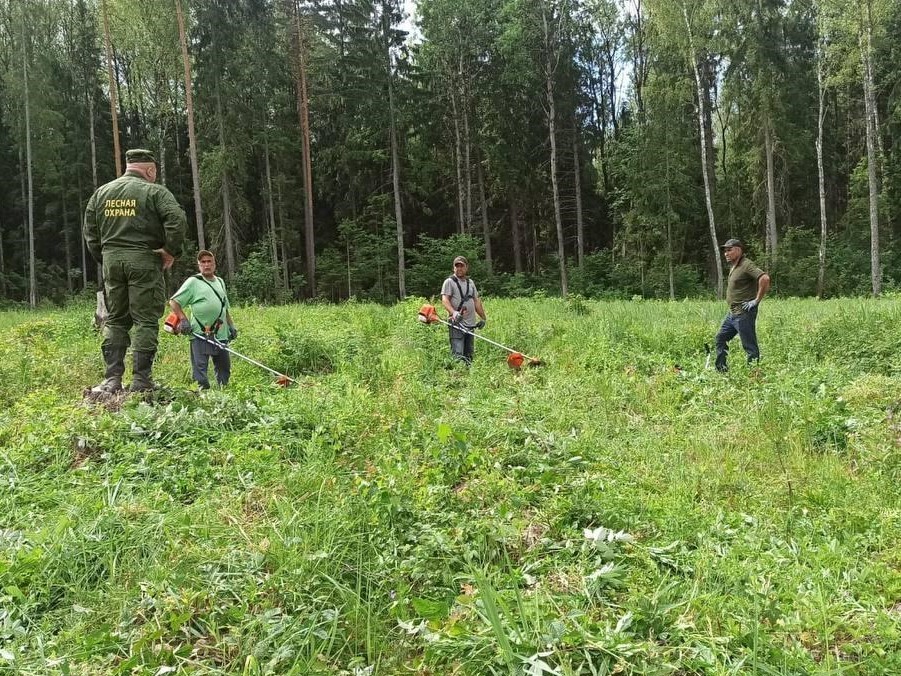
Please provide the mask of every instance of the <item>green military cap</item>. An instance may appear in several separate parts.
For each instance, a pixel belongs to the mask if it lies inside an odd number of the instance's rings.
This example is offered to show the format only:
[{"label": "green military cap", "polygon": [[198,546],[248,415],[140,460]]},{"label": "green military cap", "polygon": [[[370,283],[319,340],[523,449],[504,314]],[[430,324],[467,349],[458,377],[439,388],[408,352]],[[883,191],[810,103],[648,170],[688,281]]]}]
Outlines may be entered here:
[{"label": "green military cap", "polygon": [[154,154],[150,151],[146,149],[131,149],[126,152],[125,156],[127,164],[140,163],[154,163],[156,162]]}]

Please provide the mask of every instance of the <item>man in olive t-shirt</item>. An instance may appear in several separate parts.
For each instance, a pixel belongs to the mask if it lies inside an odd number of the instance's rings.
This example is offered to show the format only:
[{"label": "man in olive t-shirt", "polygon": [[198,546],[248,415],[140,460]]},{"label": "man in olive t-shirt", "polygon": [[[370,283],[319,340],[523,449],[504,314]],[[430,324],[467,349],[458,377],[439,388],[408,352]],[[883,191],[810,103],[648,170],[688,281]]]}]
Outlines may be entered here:
[{"label": "man in olive t-shirt", "polygon": [[745,246],[739,239],[729,239],[721,246],[726,260],[731,266],[728,280],[726,298],[730,310],[716,336],[716,369],[721,372],[727,372],[728,342],[738,334],[750,364],[760,360],[760,354],[756,334],[756,321],[759,305],[770,288],[770,277],[744,255]]}]

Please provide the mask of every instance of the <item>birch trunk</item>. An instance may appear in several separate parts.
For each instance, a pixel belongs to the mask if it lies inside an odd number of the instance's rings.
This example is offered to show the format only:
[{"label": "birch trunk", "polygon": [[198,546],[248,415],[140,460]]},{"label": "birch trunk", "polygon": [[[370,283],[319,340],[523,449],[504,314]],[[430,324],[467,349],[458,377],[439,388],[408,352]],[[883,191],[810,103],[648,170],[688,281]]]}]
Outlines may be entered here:
[{"label": "birch trunk", "polygon": [[112,51],[106,0],[101,0],[105,50],[107,65],[107,71],[109,84],[110,108],[112,125],[113,147],[116,172],[117,177],[122,174],[122,160],[118,124],[118,94],[117,79],[114,74]]},{"label": "birch trunk", "polygon": [[766,162],[767,206],[766,219],[767,225],[766,250],[771,263],[775,261],[777,253],[778,238],[776,220],[775,191],[774,164],[774,142],[769,115],[764,123],[764,139]]},{"label": "birch trunk", "polygon": [[276,227],[271,174],[271,166],[268,142],[268,134],[264,139],[265,172],[266,176],[268,219],[272,269],[274,282],[278,287],[280,282],[279,275],[278,248],[278,243]]},{"label": "birch trunk", "polygon": [[391,62],[390,49],[387,41],[388,35],[387,15],[384,15],[385,26],[386,52],[386,59],[388,82],[389,126],[392,163],[392,182],[393,186],[395,218],[398,259],[398,292],[401,299],[406,298],[405,279],[405,266],[404,233],[400,183],[400,167],[396,125],[393,79],[393,67]]},{"label": "birch trunk", "polygon": [[31,135],[29,81],[24,13],[23,9],[21,32],[22,42],[22,56],[24,99],[25,136],[26,154],[27,192],[28,232],[28,267],[29,289],[29,304],[32,308],[36,307],[37,301],[35,251],[34,248],[34,209]]},{"label": "birch trunk", "polygon": [[574,178],[574,184],[576,215],[577,237],[577,263],[579,268],[582,268],[584,264],[584,226],[583,211],[581,191],[581,174],[579,150],[578,123],[576,123],[573,144]]},{"label": "birch trunk", "polygon": [[486,263],[488,274],[492,274],[493,267],[492,252],[489,221],[488,219],[487,204],[484,182],[484,174],[481,159],[476,165],[477,175],[483,236],[485,249]]},{"label": "birch trunk", "polygon": [[518,202],[515,197],[511,197],[509,205],[511,225],[511,233],[514,261],[514,272],[519,275],[523,272],[522,249],[521,243],[522,239],[520,224],[520,211]]},{"label": "birch trunk", "polygon": [[458,231],[461,235],[466,232],[466,228],[464,210],[462,158],[462,138],[460,127],[458,112],[458,108],[455,93],[451,92],[451,102],[454,121],[455,141],[455,153],[457,185],[458,220]]},{"label": "birch trunk", "polygon": [[180,0],[175,0],[176,11],[185,80],[185,98],[189,147],[189,154],[192,178],[195,216],[199,249],[206,249],[204,221],[202,207],[196,134],[195,130],[190,56],[188,52],[185,23]]},{"label": "birch trunk", "polygon": [[233,235],[229,178],[227,167],[227,151],[225,139],[225,133],[220,90],[217,83],[216,92],[216,102],[219,138],[222,166],[222,181],[221,190],[223,215],[222,213],[223,234],[225,242],[226,256],[228,271],[227,276],[230,283],[233,279],[236,269]]},{"label": "birch trunk", "polygon": [[709,166],[707,129],[705,124],[706,112],[706,100],[696,55],[691,25],[685,5],[683,3],[683,13],[689,41],[689,63],[695,79],[698,101],[698,120],[701,142],[701,159],[706,209],[707,210],[711,245],[716,266],[716,295],[718,299],[723,299],[723,267],[717,239],[715,217],[713,209],[711,178],[711,170]]},{"label": "birch trunk", "polygon": [[558,184],[557,169],[556,122],[556,113],[553,77],[555,69],[553,62],[552,50],[554,47],[547,16],[547,12],[543,10],[542,15],[545,39],[546,56],[545,69],[546,80],[545,84],[548,108],[548,131],[550,143],[551,165],[551,178],[557,239],[557,246],[560,269],[561,293],[564,298],[568,295],[568,289],[562,216]]},{"label": "birch trunk", "polygon": [[283,178],[280,174],[276,183],[277,188],[278,220],[278,225],[281,236],[281,256],[282,266],[283,288],[287,291],[291,290],[290,276],[288,260],[288,256],[285,233],[285,225],[284,210],[282,196],[282,186]]},{"label": "birch trunk", "polygon": [[464,159],[465,196],[466,208],[466,230],[468,231],[472,228],[473,218],[472,195],[471,144],[469,117],[469,108],[468,97],[464,91],[462,103],[463,113]]},{"label": "birch trunk", "polygon": [[71,237],[72,234],[70,230],[69,223],[67,203],[67,191],[64,185],[61,197],[62,207],[65,256],[66,266],[65,264],[67,291],[71,295],[74,290],[74,284],[73,279],[70,273],[73,267],[73,255]]},{"label": "birch trunk", "polygon": [[871,28],[869,15],[870,7],[868,0],[866,4],[867,17],[862,28],[860,41],[862,64],[866,122],[866,138],[869,193],[869,206],[871,245],[871,271],[872,293],[877,297],[881,294],[882,280],[879,235],[879,189],[877,171],[878,158],[876,137],[878,133],[875,122],[875,104],[872,62]]},{"label": "birch trunk", "polygon": [[820,239],[818,255],[817,297],[822,298],[824,293],[825,281],[827,229],[826,194],[823,149],[826,86],[825,84],[823,59],[825,58],[825,50],[820,45],[817,64],[818,100],[818,119],[816,145],[820,217]]}]

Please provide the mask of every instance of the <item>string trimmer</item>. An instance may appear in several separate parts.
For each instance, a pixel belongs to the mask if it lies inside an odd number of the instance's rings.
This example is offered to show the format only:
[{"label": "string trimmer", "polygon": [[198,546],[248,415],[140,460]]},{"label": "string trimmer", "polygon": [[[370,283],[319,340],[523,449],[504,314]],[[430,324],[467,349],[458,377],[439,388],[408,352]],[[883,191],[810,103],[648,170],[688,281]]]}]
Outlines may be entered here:
[{"label": "string trimmer", "polygon": [[244,360],[277,376],[276,383],[280,386],[284,387],[291,383],[296,383],[296,380],[265,365],[260,362],[240,353],[215,339],[207,336],[198,332],[193,332],[192,335],[231,354]]},{"label": "string trimmer", "polygon": [[[276,384],[282,387],[286,387],[290,383],[296,383],[296,380],[265,365],[231,348],[215,339],[196,331],[192,331],[193,336],[248,362],[276,376]],[[177,334],[178,317],[171,313],[165,320],[164,327],[167,332]]]},{"label": "string trimmer", "polygon": [[429,304],[425,304],[420,308],[417,319],[422,323],[429,324],[440,323],[458,330],[463,333],[471,335],[492,345],[508,352],[507,363],[511,368],[519,370],[525,363],[529,366],[537,366],[541,364],[541,360],[537,358],[527,356],[520,352],[499,343],[460,325],[441,319],[436,312],[435,307]]}]

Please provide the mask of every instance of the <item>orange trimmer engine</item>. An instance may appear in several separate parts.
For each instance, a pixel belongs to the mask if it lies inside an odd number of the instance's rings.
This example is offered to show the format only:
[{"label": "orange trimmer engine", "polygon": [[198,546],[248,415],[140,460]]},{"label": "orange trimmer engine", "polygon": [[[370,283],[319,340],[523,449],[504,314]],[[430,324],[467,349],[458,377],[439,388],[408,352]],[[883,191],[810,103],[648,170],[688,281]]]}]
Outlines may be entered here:
[{"label": "orange trimmer engine", "polygon": [[433,305],[425,304],[420,309],[418,315],[418,321],[427,324],[435,323],[439,322],[439,318]]},{"label": "orange trimmer engine", "polygon": [[163,327],[165,331],[171,334],[178,334],[178,328],[179,320],[177,316],[174,312],[170,312],[164,321],[164,325]]},{"label": "orange trimmer engine", "polygon": [[516,370],[520,369],[525,361],[524,357],[521,353],[513,352],[508,355],[507,359],[507,363],[509,367]]}]

